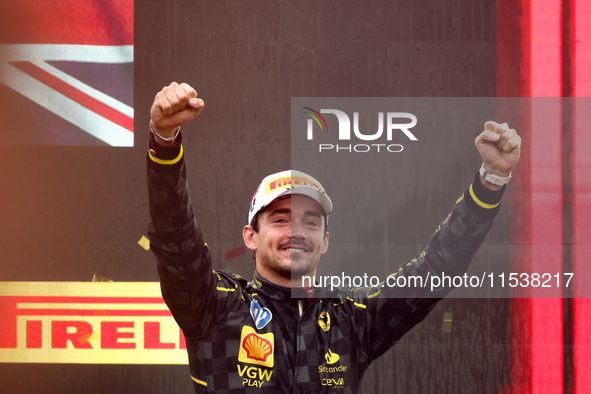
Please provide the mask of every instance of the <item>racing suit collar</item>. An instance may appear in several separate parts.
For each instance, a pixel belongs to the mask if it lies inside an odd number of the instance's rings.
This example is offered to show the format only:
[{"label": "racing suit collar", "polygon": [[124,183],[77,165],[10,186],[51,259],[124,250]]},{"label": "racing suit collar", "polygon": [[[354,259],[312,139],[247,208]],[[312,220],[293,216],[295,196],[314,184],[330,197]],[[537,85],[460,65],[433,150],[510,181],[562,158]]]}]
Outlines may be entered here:
[{"label": "racing suit collar", "polygon": [[[278,301],[287,301],[297,299],[309,299],[308,294],[303,288],[290,288],[277,285],[265,279],[255,270],[253,281],[250,282],[250,286],[266,296]],[[318,297],[319,293],[317,292],[322,292],[322,289],[316,288],[316,292],[315,296]]]}]

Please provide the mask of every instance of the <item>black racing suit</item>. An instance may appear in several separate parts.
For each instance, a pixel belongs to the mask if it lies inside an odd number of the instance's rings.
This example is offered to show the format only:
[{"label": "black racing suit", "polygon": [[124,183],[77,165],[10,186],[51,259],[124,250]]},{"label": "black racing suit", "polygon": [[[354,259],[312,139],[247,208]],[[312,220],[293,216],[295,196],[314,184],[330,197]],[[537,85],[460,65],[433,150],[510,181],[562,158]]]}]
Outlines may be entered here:
[{"label": "black racing suit", "polygon": [[[149,232],[151,247],[157,258],[163,297],[186,337],[191,375],[196,393],[356,393],[368,365],[395,344],[402,336],[425,317],[438,301],[449,292],[450,288],[440,288],[431,292],[429,287],[408,289],[406,294],[394,294],[401,289],[387,287],[332,290],[317,289],[312,300],[302,288],[299,296],[293,297],[291,289],[281,287],[267,281],[256,273],[251,283],[235,274],[213,270],[209,251],[193,214],[186,177],[186,170],[180,143],[172,147],[161,147],[147,156],[151,222]],[[492,192],[481,186],[476,175],[472,185],[456,203],[451,213],[437,229],[426,249],[415,258],[406,262],[390,275],[434,275],[443,272],[449,275],[463,275],[494,220],[503,191]]]}]

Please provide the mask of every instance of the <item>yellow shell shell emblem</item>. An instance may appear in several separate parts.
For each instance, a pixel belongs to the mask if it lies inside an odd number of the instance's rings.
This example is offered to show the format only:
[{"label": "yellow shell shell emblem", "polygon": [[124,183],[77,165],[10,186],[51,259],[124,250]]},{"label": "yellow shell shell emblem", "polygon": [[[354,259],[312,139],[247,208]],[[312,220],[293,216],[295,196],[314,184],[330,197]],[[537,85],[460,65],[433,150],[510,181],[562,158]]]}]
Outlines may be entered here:
[{"label": "yellow shell shell emblem", "polygon": [[272,354],[273,350],[272,345],[268,339],[260,337],[253,333],[249,333],[244,339],[243,343],[243,347],[246,352],[247,358],[253,360],[265,362],[267,360],[268,356]]},{"label": "yellow shell shell emblem", "polygon": [[330,316],[328,312],[322,312],[319,316],[318,320],[318,324],[321,328],[325,332],[330,330],[331,322]]},{"label": "yellow shell shell emblem", "polygon": [[255,364],[270,368],[274,367],[274,337],[273,333],[257,333],[254,328],[247,326],[243,326],[240,342],[238,361],[251,364]]}]

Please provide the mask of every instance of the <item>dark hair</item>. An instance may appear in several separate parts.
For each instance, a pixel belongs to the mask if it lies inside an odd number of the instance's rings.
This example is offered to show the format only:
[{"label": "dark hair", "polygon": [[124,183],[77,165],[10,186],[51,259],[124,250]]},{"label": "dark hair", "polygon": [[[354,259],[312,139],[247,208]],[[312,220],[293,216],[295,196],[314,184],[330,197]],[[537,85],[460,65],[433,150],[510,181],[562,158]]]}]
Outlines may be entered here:
[{"label": "dark hair", "polygon": [[250,225],[257,234],[259,230],[259,217],[262,211],[258,211],[253,218],[250,223]]}]

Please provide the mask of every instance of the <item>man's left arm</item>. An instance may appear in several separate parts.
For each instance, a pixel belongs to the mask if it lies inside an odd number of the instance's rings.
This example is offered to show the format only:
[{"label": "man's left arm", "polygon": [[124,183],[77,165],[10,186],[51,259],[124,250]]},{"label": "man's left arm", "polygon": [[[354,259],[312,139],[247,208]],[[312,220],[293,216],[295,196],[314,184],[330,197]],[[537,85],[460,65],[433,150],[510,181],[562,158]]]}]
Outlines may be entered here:
[{"label": "man's left arm", "polygon": [[[521,137],[505,123],[501,124],[488,120],[485,124],[484,131],[475,139],[475,144],[483,160],[483,169],[476,173],[473,182],[456,203],[452,211],[435,231],[427,247],[413,259],[406,262],[388,277],[387,281],[400,281],[404,276],[408,284],[411,277],[426,279],[444,272],[449,276],[463,275],[489,230],[500,207],[499,203],[511,173],[519,160],[521,145]],[[383,287],[369,289],[368,294],[351,294],[351,298],[366,297],[367,309],[359,311],[365,330],[364,339],[369,359],[374,359],[385,352],[409,330],[425,318],[439,300],[446,296],[452,288],[442,286],[432,290],[430,286],[398,288],[384,283]]]}]

